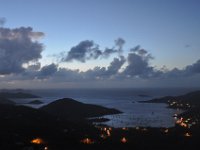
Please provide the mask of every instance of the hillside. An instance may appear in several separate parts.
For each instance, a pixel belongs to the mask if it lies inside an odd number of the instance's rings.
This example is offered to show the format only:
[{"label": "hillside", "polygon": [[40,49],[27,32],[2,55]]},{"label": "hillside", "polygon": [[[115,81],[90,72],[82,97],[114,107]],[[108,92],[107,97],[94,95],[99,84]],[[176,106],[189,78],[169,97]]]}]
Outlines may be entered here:
[{"label": "hillside", "polygon": [[4,97],[0,97],[0,104],[7,104],[14,105],[16,103]]},{"label": "hillside", "polygon": [[148,101],[144,101],[142,102],[151,103],[165,103],[169,104],[169,107],[172,108],[177,108],[186,109],[190,108],[199,107],[200,105],[200,91],[193,91],[195,92],[191,92],[184,95],[176,96],[169,96],[153,99]]},{"label": "hillside", "polygon": [[40,108],[40,109],[58,117],[73,120],[87,118],[92,117],[96,117],[110,114],[114,114],[121,113],[121,112],[115,109],[106,108],[101,106],[89,104],[85,104],[74,100],[69,98],[65,98],[53,102],[47,105]]},{"label": "hillside", "polygon": [[40,97],[29,93],[17,92],[0,92],[0,97],[9,98],[38,98]]}]

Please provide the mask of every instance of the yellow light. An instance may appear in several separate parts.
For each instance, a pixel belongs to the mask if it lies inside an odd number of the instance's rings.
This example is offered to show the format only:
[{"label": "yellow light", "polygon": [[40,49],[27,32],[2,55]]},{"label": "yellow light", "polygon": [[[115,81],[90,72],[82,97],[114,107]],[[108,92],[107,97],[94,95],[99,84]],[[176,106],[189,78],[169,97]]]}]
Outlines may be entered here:
[{"label": "yellow light", "polygon": [[127,143],[127,140],[124,136],[121,140],[122,143]]},{"label": "yellow light", "polygon": [[191,137],[192,135],[191,134],[187,132],[187,133],[184,134],[185,137]]},{"label": "yellow light", "polygon": [[143,128],[142,131],[148,131],[147,128]]},{"label": "yellow light", "polygon": [[44,150],[48,150],[48,147],[45,147]]},{"label": "yellow light", "polygon": [[186,128],[187,126],[187,124],[183,122],[180,124],[181,126]]},{"label": "yellow light", "polygon": [[165,129],[164,132],[167,133],[170,131],[167,129]]},{"label": "yellow light", "polygon": [[102,134],[99,136],[103,139],[106,139],[106,136],[103,134]]},{"label": "yellow light", "polygon": [[81,143],[86,144],[93,144],[94,142],[92,139],[86,138],[82,140],[81,139]]},{"label": "yellow light", "polygon": [[137,127],[136,126],[136,130],[139,130],[141,128]]},{"label": "yellow light", "polygon": [[124,127],[123,126],[122,130],[128,130],[128,128]]},{"label": "yellow light", "polygon": [[107,135],[110,136],[111,136],[110,130],[107,130]]},{"label": "yellow light", "polygon": [[44,144],[44,142],[41,138],[38,138],[34,139],[30,142],[33,144],[39,144],[37,145],[41,144]]}]

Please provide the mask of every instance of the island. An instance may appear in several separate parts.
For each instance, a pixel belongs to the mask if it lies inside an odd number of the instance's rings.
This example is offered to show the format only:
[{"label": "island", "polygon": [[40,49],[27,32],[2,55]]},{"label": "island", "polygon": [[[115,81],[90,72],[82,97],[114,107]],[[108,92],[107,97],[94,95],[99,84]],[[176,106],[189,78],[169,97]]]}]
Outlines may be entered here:
[{"label": "island", "polygon": [[34,100],[30,102],[27,104],[32,104],[36,105],[43,104],[43,102],[39,100]]},{"label": "island", "polygon": [[4,97],[0,97],[0,104],[5,104],[14,105],[16,103]]},{"label": "island", "polygon": [[70,98],[64,98],[55,101],[47,105],[40,108],[40,110],[42,110],[50,114],[60,118],[64,118],[70,120],[76,120],[93,117],[97,117],[105,115],[123,113],[118,110],[111,108],[106,108],[101,106],[89,104],[82,103]]},{"label": "island", "polygon": [[17,99],[24,98],[40,98],[40,97],[29,93],[19,92],[0,92],[0,97],[9,98],[13,98]]}]

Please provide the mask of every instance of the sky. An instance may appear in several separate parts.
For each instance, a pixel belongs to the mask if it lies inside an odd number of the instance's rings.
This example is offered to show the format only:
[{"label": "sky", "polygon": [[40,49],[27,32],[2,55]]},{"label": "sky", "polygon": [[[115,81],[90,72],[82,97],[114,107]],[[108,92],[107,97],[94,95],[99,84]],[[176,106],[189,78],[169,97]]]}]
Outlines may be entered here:
[{"label": "sky", "polygon": [[0,0],[0,88],[57,88],[102,87],[198,87],[200,76],[200,4],[200,0],[94,0],[27,0]]}]

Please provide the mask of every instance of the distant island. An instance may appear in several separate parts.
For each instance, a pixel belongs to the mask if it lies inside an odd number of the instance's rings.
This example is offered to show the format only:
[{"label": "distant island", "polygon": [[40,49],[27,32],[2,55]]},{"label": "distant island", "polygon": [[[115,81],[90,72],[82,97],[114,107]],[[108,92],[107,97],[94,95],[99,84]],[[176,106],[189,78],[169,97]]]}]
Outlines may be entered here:
[{"label": "distant island", "polygon": [[40,110],[42,110],[50,114],[60,118],[66,118],[70,120],[74,120],[87,118],[92,117],[97,117],[105,115],[116,114],[121,113],[120,111],[115,109],[107,108],[101,106],[89,104],[82,103],[70,98],[64,98],[55,101],[47,105],[40,108]]},{"label": "distant island", "polygon": [[169,104],[169,107],[172,108],[177,108],[186,109],[194,107],[200,106],[200,91],[193,91],[195,92],[191,92],[183,95],[177,96],[167,96],[163,97],[150,100],[146,101],[142,101],[144,102],[151,103],[164,103]]},{"label": "distant island", "polygon": [[14,105],[16,103],[4,97],[0,97],[0,104],[5,104]]},{"label": "distant island", "polygon": [[29,93],[19,92],[0,92],[0,97],[9,98],[7,99],[12,98],[18,99],[23,98],[40,98],[40,97]]},{"label": "distant island", "polygon": [[35,104],[36,105],[43,104],[43,102],[39,100],[34,100],[28,103],[29,104]]}]

